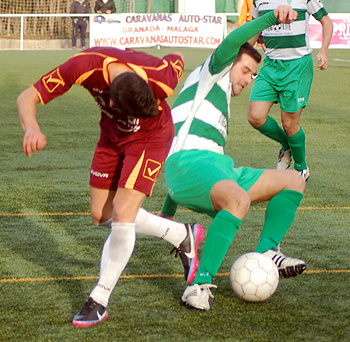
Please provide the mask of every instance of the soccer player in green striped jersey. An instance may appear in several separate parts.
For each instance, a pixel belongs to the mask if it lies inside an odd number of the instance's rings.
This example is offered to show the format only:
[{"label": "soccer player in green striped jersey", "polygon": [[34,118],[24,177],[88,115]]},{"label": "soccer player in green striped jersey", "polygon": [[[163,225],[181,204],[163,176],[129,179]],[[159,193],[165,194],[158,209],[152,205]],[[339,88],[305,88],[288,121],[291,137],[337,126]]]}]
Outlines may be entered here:
[{"label": "soccer player in green striped jersey", "polygon": [[[318,66],[319,70],[326,70],[328,66],[327,54],[333,31],[332,23],[325,8],[320,0],[255,0],[253,8],[253,18],[257,18],[273,10],[282,4],[292,6],[298,13],[297,19],[292,23],[286,25],[282,23],[269,27],[262,32],[266,47],[266,58],[252,89],[248,111],[248,120],[252,126],[268,137],[280,143],[281,147],[277,169],[288,169],[294,159],[294,169],[298,171],[307,181],[310,173],[306,162],[305,151],[305,134],[299,123],[302,110],[306,107],[308,100],[313,77],[313,64],[308,35],[308,25],[310,14],[321,23],[323,31],[323,39],[322,46],[317,55]],[[280,103],[282,128],[273,117],[268,115],[273,103]]]},{"label": "soccer player in green striped jersey", "polygon": [[190,307],[201,310],[209,310],[210,306],[209,299],[213,297],[211,291],[216,285],[212,284],[212,279],[216,274],[235,235],[249,209],[251,203],[269,201],[266,211],[264,223],[256,251],[264,254],[275,261],[281,276],[288,277],[302,273],[307,268],[304,261],[284,256],[278,249],[279,244],[293,222],[296,211],[302,199],[306,181],[293,170],[272,170],[245,168],[234,168],[233,159],[223,153],[228,132],[229,109],[231,96],[238,96],[251,81],[257,70],[257,66],[261,59],[260,55],[247,41],[266,28],[279,22],[289,24],[297,17],[297,13],[289,6],[281,6],[273,11],[252,22],[243,25],[231,33],[207,59],[207,60],[190,74],[172,108],[172,114],[175,127],[175,136],[170,153],[165,164],[165,174],[168,193],[161,212],[162,216],[173,217],[179,204],[212,217],[213,221],[209,227],[197,274],[183,294],[182,301]]}]

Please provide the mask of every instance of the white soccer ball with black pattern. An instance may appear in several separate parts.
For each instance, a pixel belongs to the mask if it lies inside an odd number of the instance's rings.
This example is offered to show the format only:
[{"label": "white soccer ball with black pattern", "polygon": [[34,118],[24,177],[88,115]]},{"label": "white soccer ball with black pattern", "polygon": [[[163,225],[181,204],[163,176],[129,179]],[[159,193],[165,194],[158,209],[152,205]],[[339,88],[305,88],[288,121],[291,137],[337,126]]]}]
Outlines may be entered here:
[{"label": "white soccer ball with black pattern", "polygon": [[274,262],[269,258],[260,253],[255,252],[251,252],[243,255],[236,260],[233,264],[230,271],[230,283],[233,290],[241,299],[251,302],[260,302],[265,300],[271,296],[276,291],[279,281],[279,274],[278,269]]}]

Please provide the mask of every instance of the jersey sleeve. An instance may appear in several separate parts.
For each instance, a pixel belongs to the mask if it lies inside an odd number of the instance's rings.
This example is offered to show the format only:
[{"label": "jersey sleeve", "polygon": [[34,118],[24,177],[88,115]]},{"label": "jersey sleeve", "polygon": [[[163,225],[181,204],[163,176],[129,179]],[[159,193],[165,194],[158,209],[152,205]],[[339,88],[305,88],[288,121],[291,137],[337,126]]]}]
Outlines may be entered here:
[{"label": "jersey sleeve", "polygon": [[260,16],[258,8],[255,3],[255,1],[253,1],[252,14],[252,18],[254,19],[256,19]]},{"label": "jersey sleeve", "polygon": [[320,21],[324,16],[328,14],[321,1],[317,0],[312,0],[308,3],[307,8],[308,6],[308,12],[312,14],[316,20]]},{"label": "jersey sleeve", "polygon": [[175,54],[171,54],[164,57],[170,64],[170,68],[169,71],[172,75],[172,79],[171,84],[172,82],[172,87],[175,89],[177,85],[183,74],[184,67],[184,63],[180,56]]},{"label": "jersey sleeve", "polygon": [[33,85],[37,91],[42,104],[46,104],[55,98],[60,96],[67,92],[77,81],[86,71],[86,66],[78,55],[73,57],[64,63],[52,70],[42,77],[35,83]]},{"label": "jersey sleeve", "polygon": [[177,203],[174,202],[169,195],[168,193],[167,195],[162,208],[161,211],[161,213],[165,216],[169,217],[173,217],[175,214],[177,210]]},{"label": "jersey sleeve", "polygon": [[246,43],[250,39],[262,31],[270,26],[279,23],[275,16],[273,12],[271,12],[264,15],[257,19],[247,23],[243,25],[231,32],[212,54],[212,58],[210,64],[210,71],[212,74],[221,72],[224,68],[231,64],[235,59],[237,55],[242,44]]},{"label": "jersey sleeve", "polygon": [[182,60],[179,55],[170,54],[165,56],[160,60],[158,65],[150,67],[145,67],[147,74],[148,78],[148,82],[157,99],[164,99],[172,95],[179,81],[183,74],[184,64]]}]

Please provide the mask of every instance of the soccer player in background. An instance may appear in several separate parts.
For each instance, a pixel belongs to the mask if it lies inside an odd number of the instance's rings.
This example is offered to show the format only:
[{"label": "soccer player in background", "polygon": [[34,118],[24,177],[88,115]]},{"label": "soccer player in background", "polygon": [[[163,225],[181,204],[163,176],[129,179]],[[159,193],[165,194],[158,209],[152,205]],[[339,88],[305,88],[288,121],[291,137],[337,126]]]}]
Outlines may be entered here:
[{"label": "soccer player in background", "polygon": [[[240,15],[237,22],[237,27],[242,26],[244,23],[252,21],[252,16],[253,0],[244,0],[242,6],[240,13]],[[264,41],[261,35],[259,35],[259,37],[256,41],[253,48],[257,49],[258,42],[259,44],[260,42],[262,50],[265,50],[265,46]]]},{"label": "soccer player in background", "polygon": [[253,0],[243,0],[242,6],[239,17],[237,23],[237,27],[241,26],[246,22],[252,21],[252,16]]},{"label": "soccer player in background", "polygon": [[251,81],[257,70],[257,66],[261,59],[260,55],[247,41],[264,29],[281,22],[287,24],[295,20],[297,14],[290,6],[280,6],[272,12],[240,27],[232,32],[208,58],[205,62],[194,70],[188,77],[172,108],[172,113],[175,126],[175,136],[169,156],[165,164],[165,174],[168,193],[161,212],[164,217],[173,217],[178,203],[194,211],[209,214],[213,219],[208,231],[197,274],[193,282],[187,287],[182,296],[182,301],[190,307],[201,310],[210,310],[209,299],[213,297],[210,289],[216,287],[212,282],[236,233],[249,209],[251,202],[256,203],[269,201],[265,215],[265,220],[256,250],[272,259],[278,267],[280,275],[286,277],[295,276],[303,272],[307,266],[303,260],[287,257],[279,251],[278,246],[294,220],[296,211],[303,197],[306,182],[297,172],[290,170],[276,170],[254,169],[245,167],[234,168],[233,160],[224,154],[224,148],[228,133],[228,125],[231,96],[238,96]]},{"label": "soccer player in background", "polygon": [[[33,85],[22,92],[17,99],[18,112],[21,125],[24,131],[23,150],[29,157],[46,146],[46,137],[41,131],[37,119],[37,104],[45,104],[68,91],[75,84],[80,85],[87,89],[94,98],[101,111],[100,127],[101,131],[93,159],[90,175],[91,203],[91,215],[95,224],[111,228],[111,232],[104,245],[101,259],[99,280],[81,311],[72,319],[75,326],[87,326],[96,324],[108,317],[106,308],[111,294],[121,274],[131,257],[135,243],[135,220],[141,206],[146,197],[151,195],[154,185],[169,151],[174,133],[174,127],[169,106],[165,99],[171,96],[183,73],[184,61],[182,54],[169,54],[160,59],[142,52],[96,47],[81,52],[43,76]],[[186,225],[156,217],[150,222],[151,215],[141,209],[138,216],[142,226],[139,232],[157,236],[171,242],[184,263],[186,278],[190,263],[196,258],[193,248],[197,248],[203,231],[199,225]],[[166,221],[165,228],[155,233],[152,229],[159,220]]]},{"label": "soccer player in background", "polygon": [[[252,88],[248,112],[248,120],[251,125],[265,135],[281,144],[277,169],[288,169],[294,159],[294,167],[307,181],[310,174],[306,161],[305,134],[299,123],[302,111],[307,105],[313,77],[313,62],[308,39],[308,22],[311,14],[321,23],[323,31],[323,39],[322,46],[316,57],[318,63],[317,67],[321,70],[326,70],[328,66],[327,52],[332,36],[333,28],[331,20],[328,15],[320,0],[293,0],[293,7],[298,13],[297,19],[292,23],[286,25],[282,23],[266,29],[262,33],[266,47],[264,63]],[[257,18],[267,12],[272,11],[283,2],[290,5],[291,1],[270,0],[254,0],[253,18]],[[268,113],[275,102],[280,102],[282,127]]]}]

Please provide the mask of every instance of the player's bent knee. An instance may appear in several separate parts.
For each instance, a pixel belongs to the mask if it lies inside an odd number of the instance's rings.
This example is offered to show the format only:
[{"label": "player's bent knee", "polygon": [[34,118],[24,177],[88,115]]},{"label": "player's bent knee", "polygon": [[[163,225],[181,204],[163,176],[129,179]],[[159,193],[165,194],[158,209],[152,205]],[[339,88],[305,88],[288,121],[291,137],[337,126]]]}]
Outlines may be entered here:
[{"label": "player's bent knee", "polygon": [[288,123],[283,123],[282,128],[283,126],[283,129],[287,135],[287,136],[291,136],[297,133],[300,129],[299,123],[297,122],[286,122]]},{"label": "player's bent knee", "polygon": [[249,209],[251,201],[250,202],[250,197],[246,191],[241,188],[238,184],[231,180],[227,179],[218,182],[213,186],[210,193],[210,197],[214,208],[217,211],[225,210],[229,212],[233,215],[241,219],[245,216]]},{"label": "player's bent knee", "polygon": [[94,215],[92,212],[91,214],[91,218],[94,224],[97,225],[101,224],[101,223],[105,221],[103,220],[101,215]]},{"label": "player's bent knee", "polygon": [[92,207],[91,212],[91,218],[94,224],[97,225],[103,225],[112,218],[112,212],[108,211],[109,212],[105,212],[98,210],[94,210]]},{"label": "player's bent knee", "polygon": [[135,222],[135,221],[139,208],[132,205],[126,205],[123,203],[118,203],[114,206],[113,211],[113,219],[120,222]]},{"label": "player's bent knee", "polygon": [[248,121],[252,127],[256,128],[257,129],[261,127],[266,121],[266,117],[264,115],[260,116],[254,115],[249,112],[248,115]]},{"label": "player's bent knee", "polygon": [[242,218],[246,215],[249,210],[251,203],[250,197],[249,197],[248,193],[244,192],[240,193],[240,194],[229,200],[228,200],[227,204],[224,209],[234,215]]}]

